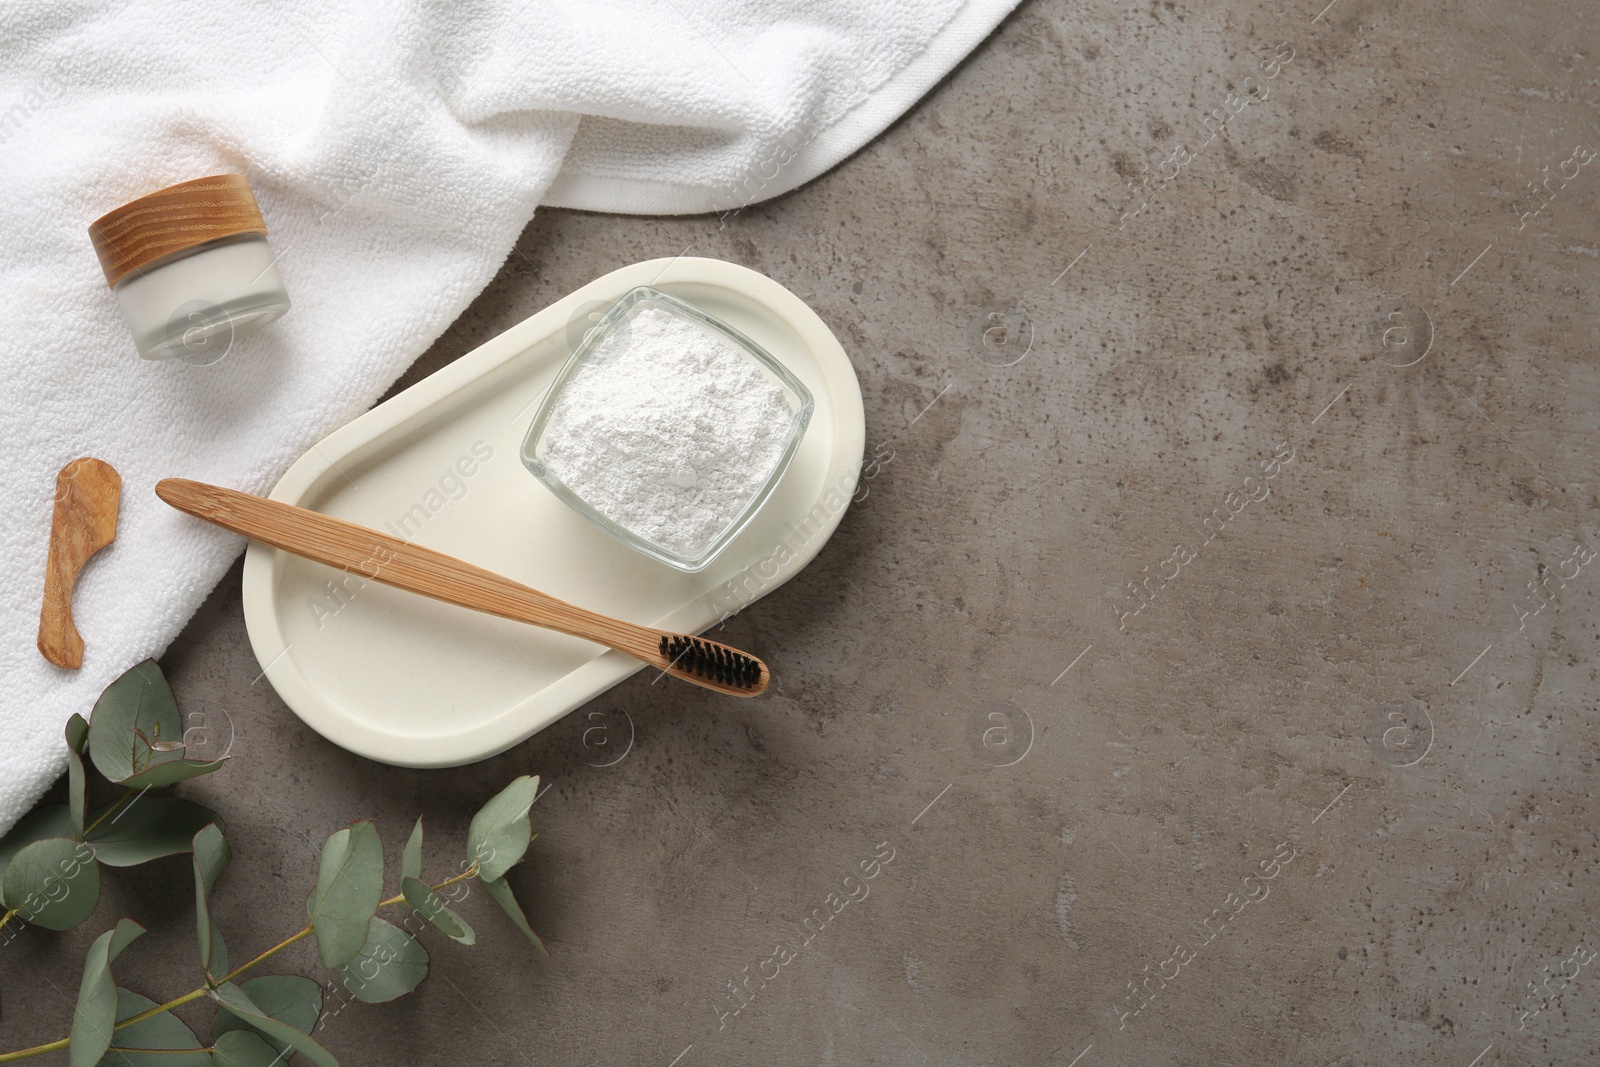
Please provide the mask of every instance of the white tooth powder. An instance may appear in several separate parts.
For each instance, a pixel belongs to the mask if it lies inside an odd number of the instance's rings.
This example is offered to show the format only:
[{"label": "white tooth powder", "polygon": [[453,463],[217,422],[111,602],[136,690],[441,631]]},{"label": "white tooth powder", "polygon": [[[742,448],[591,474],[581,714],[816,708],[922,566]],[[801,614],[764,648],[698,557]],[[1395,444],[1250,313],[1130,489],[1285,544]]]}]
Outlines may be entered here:
[{"label": "white tooth powder", "polygon": [[646,308],[602,340],[561,392],[546,424],[543,462],[551,473],[602,515],[646,541],[683,557],[696,558],[728,527],[771,474],[788,444],[794,418],[784,391],[726,341],[689,321],[657,308]]}]

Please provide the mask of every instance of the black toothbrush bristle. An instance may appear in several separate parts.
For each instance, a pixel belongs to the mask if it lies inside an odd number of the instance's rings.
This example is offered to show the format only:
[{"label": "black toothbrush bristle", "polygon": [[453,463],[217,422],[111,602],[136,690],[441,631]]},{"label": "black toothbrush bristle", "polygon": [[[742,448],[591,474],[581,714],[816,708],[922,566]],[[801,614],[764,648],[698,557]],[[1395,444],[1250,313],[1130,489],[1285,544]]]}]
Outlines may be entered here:
[{"label": "black toothbrush bristle", "polygon": [[674,667],[703,679],[710,680],[731,688],[752,689],[760,684],[762,669],[759,661],[720,645],[684,635],[662,635],[659,645],[660,654]]}]

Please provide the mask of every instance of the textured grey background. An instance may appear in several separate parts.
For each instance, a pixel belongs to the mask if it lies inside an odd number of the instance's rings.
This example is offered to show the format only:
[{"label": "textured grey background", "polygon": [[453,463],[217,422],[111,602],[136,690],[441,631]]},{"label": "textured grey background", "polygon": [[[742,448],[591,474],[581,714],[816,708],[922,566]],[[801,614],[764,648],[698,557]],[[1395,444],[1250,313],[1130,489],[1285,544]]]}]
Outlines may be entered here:
[{"label": "textured grey background", "polygon": [[[481,937],[470,950],[428,934],[433,977],[410,999],[341,1010],[318,1035],[349,1064],[1207,1064],[1408,1062],[1460,1065],[1595,1062],[1600,971],[1562,963],[1600,945],[1594,688],[1600,568],[1577,564],[1594,545],[1600,165],[1572,167],[1574,145],[1600,145],[1600,41],[1591,4],[1494,2],[1114,3],[1028,3],[907,117],[841,167],[793,194],[720,221],[540,213],[494,283],[406,377],[413,382],[607,269],[688,249],[763,270],[812,303],[854,358],[866,400],[869,452],[888,457],[813,566],[729,623],[726,635],[774,664],[776,691],[752,705],[637,677],[566,721],[486,764],[441,773],[379,767],[336,749],[302,726],[258,677],[242,624],[236,568],[164,659],[185,709],[234,732],[234,763],[181,791],[225,813],[236,856],[215,903],[240,957],[300,927],[320,839],[353,818],[375,816],[395,852],[416,812],[428,814],[430,869],[451,871],[470,811],[517,772],[545,775],[532,858],[511,877],[553,956],[534,957],[480,892],[462,905]],[[119,964],[127,984],[161,998],[194,986],[188,867],[176,860],[112,874],[97,919],[68,936],[27,930],[3,951],[5,1048],[64,1034],[84,946],[121,913],[152,927]],[[773,951],[883,843],[894,860],[771,980]],[[1257,92],[1209,144],[1204,116]],[[284,967],[315,974],[311,951],[298,945]],[[1293,453],[1262,482],[1261,460]],[[1269,81],[1260,63],[1293,52]]]}]

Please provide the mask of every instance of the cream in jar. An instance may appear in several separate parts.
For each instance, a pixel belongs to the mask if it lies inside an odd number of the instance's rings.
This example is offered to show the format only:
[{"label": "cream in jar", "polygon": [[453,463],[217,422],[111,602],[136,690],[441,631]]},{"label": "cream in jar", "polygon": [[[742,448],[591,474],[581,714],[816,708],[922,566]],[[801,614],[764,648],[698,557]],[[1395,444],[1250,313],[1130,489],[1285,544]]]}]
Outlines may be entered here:
[{"label": "cream in jar", "polygon": [[88,230],[108,282],[115,293],[141,357],[157,360],[176,358],[195,364],[212,364],[226,354],[236,333],[275,320],[291,307],[266,236],[266,226],[246,177],[236,174],[221,174],[173,185],[119,207],[92,223]]}]

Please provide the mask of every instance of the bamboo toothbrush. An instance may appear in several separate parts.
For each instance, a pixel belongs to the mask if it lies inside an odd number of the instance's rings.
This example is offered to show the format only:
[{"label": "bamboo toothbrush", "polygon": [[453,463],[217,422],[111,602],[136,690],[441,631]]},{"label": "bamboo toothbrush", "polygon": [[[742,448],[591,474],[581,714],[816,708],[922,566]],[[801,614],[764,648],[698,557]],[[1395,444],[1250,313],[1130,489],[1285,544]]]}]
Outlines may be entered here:
[{"label": "bamboo toothbrush", "polygon": [[767,688],[771,675],[762,661],[728,646],[694,636],[632,624],[582,609],[459,559],[347,521],[288,504],[186,479],[168,478],[157,483],[156,495],[177,509],[285,551],[432,598],[603,644],[642,660],[678,678],[728,695],[756,696]]}]

